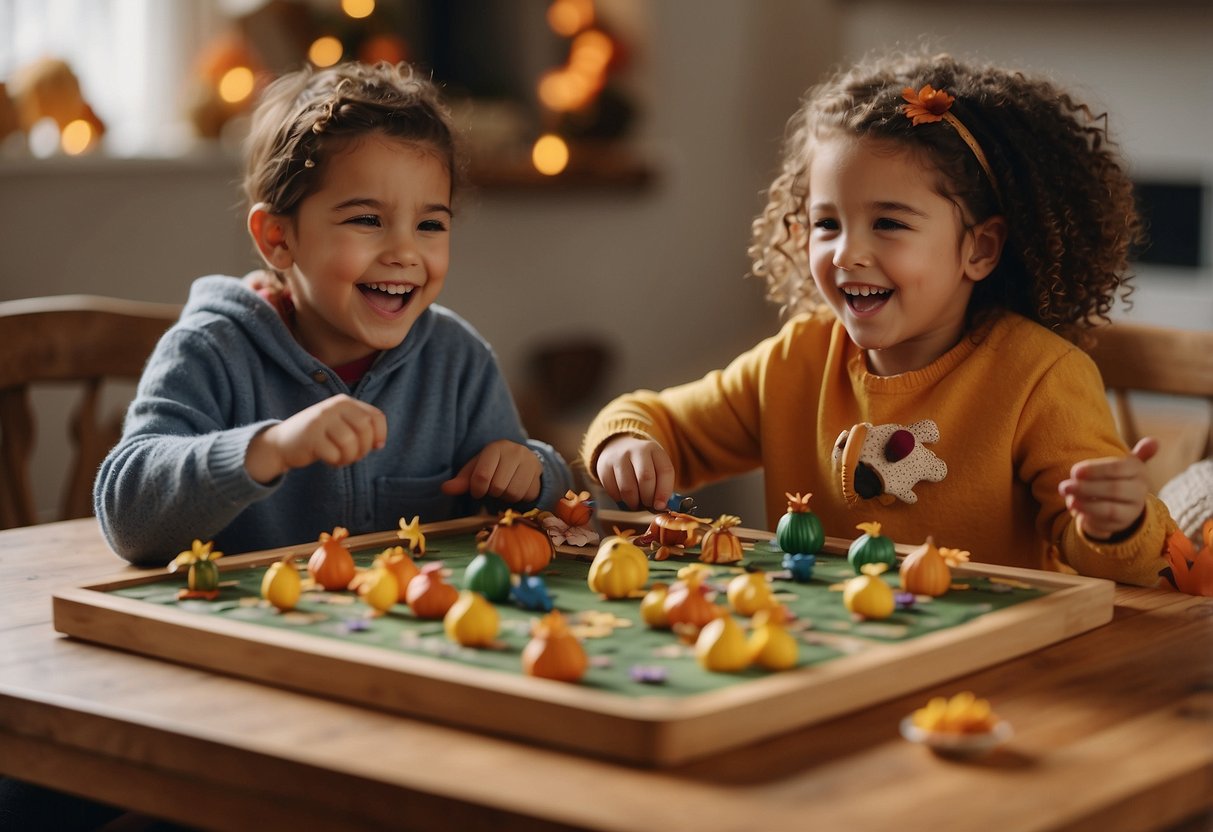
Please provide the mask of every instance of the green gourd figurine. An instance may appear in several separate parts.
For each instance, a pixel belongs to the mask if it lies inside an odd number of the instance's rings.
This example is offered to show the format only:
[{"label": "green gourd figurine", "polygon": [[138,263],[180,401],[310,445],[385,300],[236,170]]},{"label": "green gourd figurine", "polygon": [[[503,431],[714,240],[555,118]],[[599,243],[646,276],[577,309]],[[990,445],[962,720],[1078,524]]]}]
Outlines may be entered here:
[{"label": "green gourd figurine", "polygon": [[824,530],[821,521],[809,508],[810,493],[800,494],[785,493],[788,500],[787,512],[778,522],[776,532],[776,542],[782,551],[791,554],[816,554],[821,551],[825,540]]},{"label": "green gourd figurine", "polygon": [[898,566],[893,539],[881,535],[881,523],[874,521],[857,524],[856,528],[865,532],[853,541],[848,550],[848,560],[856,574],[861,574],[864,564],[883,563],[890,569],[894,569]]}]

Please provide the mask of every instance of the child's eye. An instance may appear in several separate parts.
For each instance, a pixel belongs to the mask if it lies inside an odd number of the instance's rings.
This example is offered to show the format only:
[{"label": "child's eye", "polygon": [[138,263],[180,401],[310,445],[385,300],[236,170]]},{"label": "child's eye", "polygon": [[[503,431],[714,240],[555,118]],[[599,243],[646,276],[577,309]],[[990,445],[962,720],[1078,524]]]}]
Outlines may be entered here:
[{"label": "child's eye", "polygon": [[888,218],[880,218],[875,221],[874,226],[874,230],[891,230],[904,229],[908,227],[904,224],[895,220]]},{"label": "child's eye", "polygon": [[420,231],[439,232],[447,230],[446,225],[443,221],[435,219],[421,221],[418,227]]},{"label": "child's eye", "polygon": [[345,222],[352,224],[368,225],[374,227],[381,227],[381,222],[379,217],[375,215],[361,215],[349,219]]},{"label": "child's eye", "polygon": [[836,219],[829,218],[814,220],[813,227],[821,230],[834,231],[839,230],[839,225]]}]

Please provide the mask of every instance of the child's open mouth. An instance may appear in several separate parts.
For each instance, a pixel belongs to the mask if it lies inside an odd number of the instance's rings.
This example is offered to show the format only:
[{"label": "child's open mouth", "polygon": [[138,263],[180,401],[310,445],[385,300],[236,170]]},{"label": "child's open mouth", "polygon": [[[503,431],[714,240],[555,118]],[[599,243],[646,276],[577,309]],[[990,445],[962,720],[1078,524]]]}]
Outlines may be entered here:
[{"label": "child's open mouth", "polygon": [[371,284],[359,284],[358,288],[371,305],[382,311],[388,313],[397,313],[407,306],[416,287],[408,284],[386,283],[373,283]]},{"label": "child's open mouth", "polygon": [[858,314],[863,314],[872,312],[879,308],[891,297],[893,290],[866,286],[848,286],[841,289],[849,307]]}]

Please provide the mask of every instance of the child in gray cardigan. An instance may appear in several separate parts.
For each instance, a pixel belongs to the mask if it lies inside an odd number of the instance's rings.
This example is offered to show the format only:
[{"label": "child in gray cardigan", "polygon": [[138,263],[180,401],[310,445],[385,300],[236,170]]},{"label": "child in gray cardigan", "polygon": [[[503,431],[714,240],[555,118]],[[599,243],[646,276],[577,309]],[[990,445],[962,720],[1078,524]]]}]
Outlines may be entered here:
[{"label": "child in gray cardigan", "polygon": [[196,280],[181,317],[154,351],[127,415],[122,439],[102,465],[95,486],[95,510],[111,547],[140,566],[164,564],[197,537],[226,552],[249,551],[311,540],[339,525],[356,533],[394,528],[402,516],[430,521],[473,513],[482,499],[523,506],[549,506],[573,485],[568,466],[550,446],[527,438],[490,346],[456,314],[435,304],[449,265],[450,206],[458,169],[448,116],[432,84],[413,75],[407,66],[345,64],[328,70],[295,72],[272,83],[254,115],[245,183],[251,236],[268,266],[276,291],[259,297],[248,281],[214,275]]}]

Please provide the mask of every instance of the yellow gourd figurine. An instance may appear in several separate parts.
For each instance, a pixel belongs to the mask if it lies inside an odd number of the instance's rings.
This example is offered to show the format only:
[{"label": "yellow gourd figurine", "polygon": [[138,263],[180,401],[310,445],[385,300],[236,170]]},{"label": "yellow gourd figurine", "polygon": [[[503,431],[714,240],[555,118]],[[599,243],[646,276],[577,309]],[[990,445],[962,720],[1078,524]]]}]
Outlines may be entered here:
[{"label": "yellow gourd figurine", "polygon": [[397,602],[405,602],[408,584],[420,571],[403,546],[388,547],[374,560],[373,567],[382,566],[392,573],[397,580],[398,593]]},{"label": "yellow gourd figurine", "polygon": [[640,615],[645,624],[654,629],[669,629],[671,625],[664,608],[665,603],[668,593],[668,585],[662,582],[655,582],[640,603]]},{"label": "yellow gourd figurine", "polygon": [[373,609],[380,613],[386,612],[397,603],[399,596],[399,588],[397,579],[394,573],[382,564],[373,567],[360,574],[355,580],[356,590],[361,600]]},{"label": "yellow gourd figurine", "polygon": [[726,593],[730,605],[734,611],[741,615],[751,616],[761,609],[766,609],[776,605],[770,585],[763,572],[752,572],[738,575],[732,579],[728,585]]},{"label": "yellow gourd figurine", "polygon": [[753,631],[748,641],[752,660],[766,669],[776,671],[789,669],[796,666],[798,659],[798,643],[795,637],[788,633],[784,625],[785,615],[781,606],[757,611],[752,618]]},{"label": "yellow gourd figurine", "polygon": [[852,613],[868,619],[884,619],[891,615],[895,607],[895,601],[892,589],[880,577],[888,568],[887,564],[881,562],[862,565],[860,575],[846,582],[843,597],[844,605]]},{"label": "yellow gourd figurine", "polygon": [[289,556],[270,565],[262,580],[260,591],[261,597],[283,613],[292,609],[297,605],[302,593],[302,580],[295,566],[293,557]]},{"label": "yellow gourd figurine", "polygon": [[522,651],[522,668],[528,675],[560,681],[573,682],[579,680],[588,666],[588,659],[581,644],[568,628],[564,616],[555,610],[536,622],[532,628],[532,637]]},{"label": "yellow gourd figurine", "polygon": [[642,588],[648,579],[649,567],[647,558],[642,550],[632,542],[629,536],[621,533],[607,538],[602,542],[590,567],[587,582],[590,589],[610,599],[628,598],[632,593]]},{"label": "yellow gourd figurine", "polygon": [[751,652],[741,628],[731,616],[726,614],[708,623],[701,629],[695,644],[695,653],[700,664],[707,670],[715,672],[736,672],[742,670],[750,664]]},{"label": "yellow gourd figurine", "polygon": [[928,536],[926,542],[907,556],[903,561],[900,568],[900,585],[904,591],[919,595],[938,597],[947,592],[951,585],[951,571],[944,557],[935,545],[933,538]]},{"label": "yellow gourd figurine", "polygon": [[496,637],[499,629],[499,614],[495,608],[484,596],[469,590],[462,590],[458,599],[447,612],[443,619],[444,631],[449,639],[464,646],[473,647],[489,647]]}]

